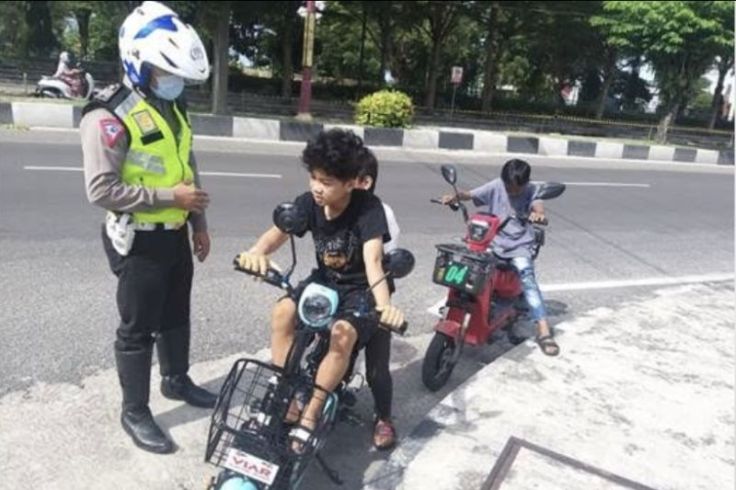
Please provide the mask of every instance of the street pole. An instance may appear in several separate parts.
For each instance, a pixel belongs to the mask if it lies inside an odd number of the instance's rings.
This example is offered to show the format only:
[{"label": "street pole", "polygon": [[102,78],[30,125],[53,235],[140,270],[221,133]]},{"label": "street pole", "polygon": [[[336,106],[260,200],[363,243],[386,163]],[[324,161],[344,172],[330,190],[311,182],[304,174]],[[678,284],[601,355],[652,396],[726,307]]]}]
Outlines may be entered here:
[{"label": "street pole", "polygon": [[364,53],[366,33],[367,23],[367,18],[366,1],[361,2],[362,6],[362,24],[361,41],[359,59],[359,76],[357,92],[357,100],[361,97],[362,93],[362,89],[364,70]]},{"label": "street pole", "polygon": [[306,11],[304,31],[304,42],[302,59],[303,63],[302,78],[298,110],[297,119],[309,121],[313,118],[310,113],[311,93],[311,84],[313,57],[315,22],[315,0],[307,0],[306,5]]},{"label": "street pole", "polygon": [[454,113],[455,101],[456,94],[457,88],[457,84],[453,84],[453,88],[451,105],[451,109],[450,118],[452,119]]}]

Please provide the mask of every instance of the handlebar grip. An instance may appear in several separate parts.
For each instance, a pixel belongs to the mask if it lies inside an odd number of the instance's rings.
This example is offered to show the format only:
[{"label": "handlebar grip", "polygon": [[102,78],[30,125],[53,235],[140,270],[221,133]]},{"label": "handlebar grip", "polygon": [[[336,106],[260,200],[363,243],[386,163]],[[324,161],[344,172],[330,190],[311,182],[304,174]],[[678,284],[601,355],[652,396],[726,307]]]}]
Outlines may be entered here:
[{"label": "handlebar grip", "polygon": [[448,206],[452,211],[458,211],[460,208],[460,203],[456,202],[443,203],[440,199],[430,198],[430,202],[437,204],[444,205]]},{"label": "handlebar grip", "polygon": [[233,260],[234,268],[235,270],[261,279],[265,282],[271,285],[278,287],[282,287],[282,283],[283,279],[282,275],[274,269],[269,268],[264,276],[260,274],[240,267],[237,257]]},{"label": "handlebar grip", "polygon": [[274,269],[269,268],[267,271],[265,276],[263,276],[263,280],[267,283],[277,287],[281,287],[283,279],[282,275]]},{"label": "handlebar grip", "polygon": [[386,329],[393,333],[396,333],[402,336],[403,336],[408,328],[408,322],[404,321],[400,327],[396,328],[392,327],[392,326],[381,323],[380,324],[381,327]]}]

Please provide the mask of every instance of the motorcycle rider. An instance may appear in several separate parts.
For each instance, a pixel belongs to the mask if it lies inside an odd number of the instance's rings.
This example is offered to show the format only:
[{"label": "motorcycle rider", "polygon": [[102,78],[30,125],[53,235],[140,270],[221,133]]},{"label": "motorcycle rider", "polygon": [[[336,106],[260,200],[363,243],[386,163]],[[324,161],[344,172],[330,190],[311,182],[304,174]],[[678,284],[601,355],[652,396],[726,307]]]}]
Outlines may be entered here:
[{"label": "motorcycle rider", "polygon": [[61,77],[63,75],[69,75],[74,74],[77,69],[77,64],[73,55],[73,54],[67,51],[62,51],[59,56],[59,60],[56,71],[52,77],[57,78]]},{"label": "motorcycle rider", "polygon": [[[295,202],[308,216],[308,229],[314,241],[317,265],[311,276],[299,285],[293,295],[284,296],[273,308],[271,346],[273,364],[280,367],[284,365],[294,338],[299,297],[309,282],[321,283],[338,291],[341,300],[331,331],[329,351],[320,364],[315,381],[322,390],[316,390],[303,411],[293,402],[286,421],[299,423],[291,432],[292,449],[297,452],[302,451],[318,421],[327,394],[338,386],[348,369],[354,347],[363,348],[379,327],[375,320],[365,317],[356,317],[351,311],[368,301],[377,307],[381,323],[397,329],[403,323],[404,315],[391,301],[382,265],[383,244],[391,239],[381,201],[368,191],[356,188],[356,180],[361,172],[364,148],[362,140],[350,131],[333,129],[322,132],[308,143],[302,154],[302,160],[309,174],[309,191],[299,196]],[[261,236],[253,247],[237,256],[241,268],[262,275],[272,266],[269,257],[288,240],[288,236],[275,226]],[[377,284],[370,293],[366,291],[369,284]]]},{"label": "motorcycle rider", "polygon": [[[528,216],[530,222],[542,222],[545,218],[543,200],[532,200],[536,187],[530,183],[531,167],[525,160],[513,159],[505,163],[501,172],[501,177],[493,180],[470,191],[459,191],[457,195],[444,195],[441,200],[443,204],[457,203],[458,198],[463,201],[472,200],[476,206],[488,206],[488,211],[503,220],[512,215]],[[519,275],[524,295],[533,318],[537,323],[536,341],[543,353],[549,356],[559,355],[560,349],[553,337],[553,333],[547,321],[544,301],[536,279],[531,249],[535,240],[533,229],[518,219],[511,219],[499,233],[491,246],[494,255],[509,261]]]},{"label": "motorcycle rider", "polygon": [[52,77],[61,80],[69,86],[70,90],[70,94],[74,97],[79,97],[85,94],[84,85],[84,79],[83,72],[79,67],[73,54],[67,51],[62,51],[59,56],[59,60],[56,71]]}]

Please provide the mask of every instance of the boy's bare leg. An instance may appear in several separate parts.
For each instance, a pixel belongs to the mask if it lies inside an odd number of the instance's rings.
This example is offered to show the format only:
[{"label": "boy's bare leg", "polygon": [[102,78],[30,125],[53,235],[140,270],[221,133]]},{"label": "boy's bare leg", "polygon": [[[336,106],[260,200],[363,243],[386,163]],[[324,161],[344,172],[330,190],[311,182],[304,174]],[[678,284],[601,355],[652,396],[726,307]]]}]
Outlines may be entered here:
[{"label": "boy's bare leg", "polygon": [[292,299],[287,298],[278,302],[272,310],[272,328],[271,343],[272,363],[279,367],[283,367],[294,339],[295,326],[296,320],[296,304]]},{"label": "boy's bare leg", "polygon": [[310,429],[315,427],[326,398],[341,382],[349,365],[353,348],[358,338],[357,332],[350,323],[341,320],[335,323],[332,328],[329,350],[321,363],[316,376],[316,384],[325,391],[316,389],[310,401],[302,415],[300,425]]}]

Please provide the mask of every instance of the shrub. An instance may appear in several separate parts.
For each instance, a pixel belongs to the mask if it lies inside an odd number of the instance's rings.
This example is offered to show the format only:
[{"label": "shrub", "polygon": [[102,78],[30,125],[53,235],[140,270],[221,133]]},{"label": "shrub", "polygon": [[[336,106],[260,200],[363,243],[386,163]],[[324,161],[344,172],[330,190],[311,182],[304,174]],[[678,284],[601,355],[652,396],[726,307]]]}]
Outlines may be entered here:
[{"label": "shrub", "polygon": [[408,127],[411,123],[414,114],[414,110],[412,102],[409,96],[402,92],[393,90],[381,90],[362,98],[357,105],[356,112],[356,123],[362,125],[377,127],[396,128]]}]

